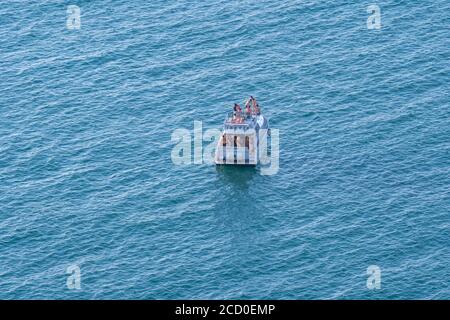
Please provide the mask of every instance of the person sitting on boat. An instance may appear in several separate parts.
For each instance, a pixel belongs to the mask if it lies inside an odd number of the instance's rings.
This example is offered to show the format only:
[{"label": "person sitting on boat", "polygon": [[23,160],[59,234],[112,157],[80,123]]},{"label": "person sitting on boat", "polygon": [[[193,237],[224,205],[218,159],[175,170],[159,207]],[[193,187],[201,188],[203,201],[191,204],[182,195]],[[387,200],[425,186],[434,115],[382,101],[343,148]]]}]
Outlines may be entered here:
[{"label": "person sitting on boat", "polygon": [[246,114],[247,118],[250,118],[252,113],[251,107],[249,106],[247,107],[246,108]]},{"label": "person sitting on boat", "polygon": [[239,104],[235,103],[234,106],[233,118],[234,122],[240,123],[241,122],[242,114],[242,110]]},{"label": "person sitting on boat", "polygon": [[260,115],[261,110],[259,104],[256,104],[255,109],[255,111],[256,115]]},{"label": "person sitting on boat", "polygon": [[235,122],[237,118],[237,112],[238,114],[237,108],[237,104],[235,104],[233,108],[233,116],[231,122]]}]

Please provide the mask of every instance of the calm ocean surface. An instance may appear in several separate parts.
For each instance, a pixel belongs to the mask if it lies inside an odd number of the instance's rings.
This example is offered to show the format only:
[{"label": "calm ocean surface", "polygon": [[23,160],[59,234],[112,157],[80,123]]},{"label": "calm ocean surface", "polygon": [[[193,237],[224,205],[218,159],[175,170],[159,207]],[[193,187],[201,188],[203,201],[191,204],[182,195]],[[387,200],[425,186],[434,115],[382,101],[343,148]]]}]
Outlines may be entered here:
[{"label": "calm ocean surface", "polygon": [[[211,1],[76,1],[4,1],[0,7],[0,299],[26,298],[89,299],[359,299],[450,299],[450,2],[446,0],[426,1]],[[176,166],[171,162],[172,132],[179,127],[193,131],[193,121],[202,121],[204,130],[220,127],[233,102],[241,102],[251,94],[257,97],[273,128],[280,129],[280,170],[275,176],[261,176],[259,169],[233,168],[218,169],[213,165]],[[81,30],[66,29],[66,7],[73,3],[81,8]],[[367,30],[367,7],[375,2],[381,9],[382,30]],[[381,290],[368,290],[366,269],[372,264],[381,267]],[[74,264],[81,268],[81,290],[68,290],[66,269]]]}]

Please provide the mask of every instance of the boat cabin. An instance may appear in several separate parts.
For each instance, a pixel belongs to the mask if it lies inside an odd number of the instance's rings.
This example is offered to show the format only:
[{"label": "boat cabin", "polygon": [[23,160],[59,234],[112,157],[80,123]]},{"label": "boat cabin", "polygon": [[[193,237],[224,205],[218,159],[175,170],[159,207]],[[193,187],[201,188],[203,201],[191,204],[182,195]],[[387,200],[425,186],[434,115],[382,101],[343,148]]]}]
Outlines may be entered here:
[{"label": "boat cabin", "polygon": [[215,159],[215,163],[219,165],[231,164],[244,165],[258,165],[258,155],[259,135],[260,129],[268,129],[268,122],[266,118],[259,114],[234,113],[227,114],[223,126],[223,131],[216,148]]}]

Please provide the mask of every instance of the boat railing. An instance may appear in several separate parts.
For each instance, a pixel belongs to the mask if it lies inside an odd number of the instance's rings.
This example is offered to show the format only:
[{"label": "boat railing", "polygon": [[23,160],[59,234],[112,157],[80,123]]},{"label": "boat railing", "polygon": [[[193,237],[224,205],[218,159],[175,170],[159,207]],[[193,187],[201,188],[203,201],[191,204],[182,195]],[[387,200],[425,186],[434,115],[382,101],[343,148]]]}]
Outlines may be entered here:
[{"label": "boat railing", "polygon": [[256,121],[255,116],[254,114],[249,114],[245,112],[241,112],[239,113],[235,112],[232,112],[228,113],[224,121],[225,125],[239,126],[246,127],[254,125],[255,121]]}]

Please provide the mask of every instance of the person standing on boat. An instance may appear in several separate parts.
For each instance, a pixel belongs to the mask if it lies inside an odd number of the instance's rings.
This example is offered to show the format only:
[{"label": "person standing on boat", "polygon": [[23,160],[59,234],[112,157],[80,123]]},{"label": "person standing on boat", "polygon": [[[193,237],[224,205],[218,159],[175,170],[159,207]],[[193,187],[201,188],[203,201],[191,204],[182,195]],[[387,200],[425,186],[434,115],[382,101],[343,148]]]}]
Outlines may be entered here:
[{"label": "person standing on boat", "polygon": [[249,99],[248,99],[245,105],[247,119],[248,117],[249,119],[252,113],[251,106],[250,106],[252,101],[252,97]]},{"label": "person standing on boat", "polygon": [[256,115],[260,115],[260,109],[259,105],[256,100],[252,95],[251,97],[253,105],[254,112]]}]

